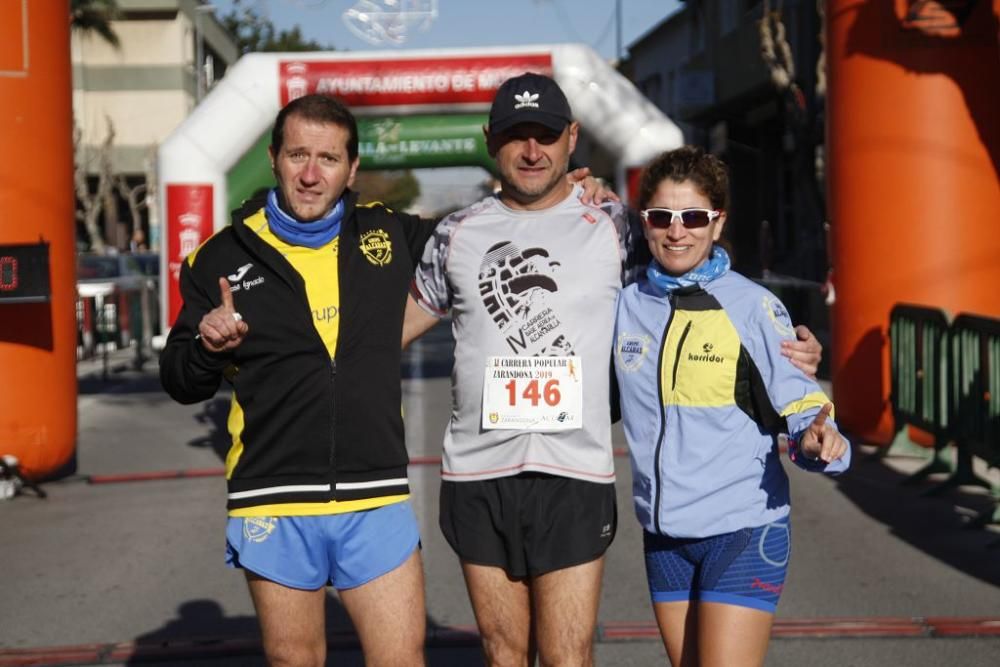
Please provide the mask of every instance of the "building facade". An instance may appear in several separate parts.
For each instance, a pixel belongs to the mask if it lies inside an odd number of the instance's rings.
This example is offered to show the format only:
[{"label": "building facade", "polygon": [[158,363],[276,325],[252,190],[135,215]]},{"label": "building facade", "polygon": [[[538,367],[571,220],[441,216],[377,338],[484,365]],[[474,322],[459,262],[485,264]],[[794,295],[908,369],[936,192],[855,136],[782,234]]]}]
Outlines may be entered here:
[{"label": "building facade", "polygon": [[[705,147],[725,160],[732,172],[732,201],[727,230],[736,268],[750,276],[777,275],[819,283],[826,281],[827,264],[822,162],[823,128],[823,98],[817,94],[817,63],[821,53],[821,21],[816,0],[687,0],[681,8],[630,45],[626,71],[637,87],[682,128],[687,142]],[[782,88],[772,80],[772,71],[762,55],[761,21],[768,9],[779,9],[794,67],[794,86]]]},{"label": "building facade", "polygon": [[[78,166],[86,171],[91,192],[95,192],[102,168],[101,152],[110,131],[114,132],[109,155],[111,172],[123,175],[130,190],[144,184],[155,166],[155,148],[189,115],[201,98],[239,56],[237,45],[212,14],[213,7],[200,0],[117,0],[120,11],[111,26],[120,43],[117,49],[98,35],[73,31],[71,46],[74,117],[78,133],[76,156]],[[113,188],[114,203],[105,206],[102,223],[108,246],[127,249],[135,228],[124,194]],[[148,217],[155,207],[143,208],[139,225],[148,246],[155,248],[159,242],[157,221]]]}]

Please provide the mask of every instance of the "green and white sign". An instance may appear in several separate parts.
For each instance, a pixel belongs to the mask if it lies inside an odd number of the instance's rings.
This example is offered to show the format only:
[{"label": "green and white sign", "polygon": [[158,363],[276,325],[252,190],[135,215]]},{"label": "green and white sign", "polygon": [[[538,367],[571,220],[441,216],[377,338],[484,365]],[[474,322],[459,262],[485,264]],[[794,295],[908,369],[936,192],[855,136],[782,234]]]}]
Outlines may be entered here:
[{"label": "green and white sign", "polygon": [[481,166],[489,169],[491,165],[481,127],[487,122],[487,115],[463,115],[459,116],[419,116],[373,119],[365,119],[359,123],[359,149],[362,169],[396,169],[462,166]]},{"label": "green and white sign", "polygon": [[[484,114],[359,118],[359,152],[362,170],[391,169],[395,170],[463,166],[477,166],[493,171],[494,165],[488,154],[482,128],[489,118]],[[270,127],[229,172],[227,178],[228,207],[232,211],[261,188],[268,188],[275,185],[266,150],[270,140]]]}]

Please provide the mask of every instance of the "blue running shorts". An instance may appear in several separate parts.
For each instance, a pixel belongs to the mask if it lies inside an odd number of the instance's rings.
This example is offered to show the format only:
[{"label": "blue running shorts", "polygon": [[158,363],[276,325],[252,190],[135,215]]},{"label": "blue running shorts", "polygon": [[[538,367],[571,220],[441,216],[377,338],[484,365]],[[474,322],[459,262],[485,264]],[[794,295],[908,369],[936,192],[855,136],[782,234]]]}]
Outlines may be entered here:
[{"label": "blue running shorts", "polygon": [[644,547],[647,577],[653,603],[690,600],[721,603],[751,608],[774,613],[784,585],[790,552],[790,523],[787,517],[770,524],[705,538],[682,539],[644,532]]},{"label": "blue running shorts", "polygon": [[310,516],[233,517],[228,519],[227,531],[226,565],[235,568],[243,568],[274,582],[297,589],[315,590],[329,584],[340,590],[358,587],[401,566],[419,545],[419,529],[411,504],[408,500],[368,510],[338,514]]}]

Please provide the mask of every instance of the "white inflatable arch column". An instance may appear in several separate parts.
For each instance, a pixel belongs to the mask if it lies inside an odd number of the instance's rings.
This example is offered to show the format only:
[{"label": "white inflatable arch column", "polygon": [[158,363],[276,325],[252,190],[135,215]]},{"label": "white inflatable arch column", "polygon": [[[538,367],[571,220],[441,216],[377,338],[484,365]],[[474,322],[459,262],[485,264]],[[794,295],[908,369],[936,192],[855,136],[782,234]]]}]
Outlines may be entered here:
[{"label": "white inflatable arch column", "polygon": [[565,91],[577,119],[591,136],[617,159],[617,179],[623,188],[626,170],[640,166],[659,152],[682,145],[682,132],[630,83],[587,45],[560,45],[349,53],[330,52],[249,54],[241,58],[196,109],[163,143],[159,149],[160,211],[164,227],[161,242],[161,321],[170,326],[180,307],[178,280],[180,265],[186,255],[228,221],[226,182],[228,172],[270,127],[278,111],[288,100],[313,92],[329,93],[345,101],[357,115],[400,116],[432,113],[487,112],[497,87],[506,79],[529,70],[551,75]]}]

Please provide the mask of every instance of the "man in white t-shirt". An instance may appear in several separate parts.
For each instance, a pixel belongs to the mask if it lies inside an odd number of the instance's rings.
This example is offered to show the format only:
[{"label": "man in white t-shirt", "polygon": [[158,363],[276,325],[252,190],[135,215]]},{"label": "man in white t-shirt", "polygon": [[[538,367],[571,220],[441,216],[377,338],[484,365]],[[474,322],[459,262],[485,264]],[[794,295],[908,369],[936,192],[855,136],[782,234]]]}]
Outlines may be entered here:
[{"label": "man in white t-shirt", "polygon": [[427,244],[414,278],[404,326],[404,346],[451,310],[455,341],[452,418],[445,433],[439,525],[460,559],[489,665],[532,664],[536,648],[543,665],[592,665],[592,642],[597,620],[603,555],[614,537],[617,522],[609,404],[610,356],[616,296],[631,274],[631,239],[626,209],[621,203],[583,204],[580,189],[564,178],[580,131],[562,91],[551,78],[531,73],[509,79],[498,90],[485,131],[490,154],[497,162],[502,191],[444,218]]}]

